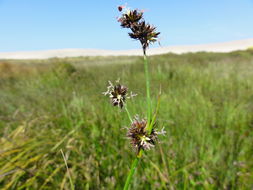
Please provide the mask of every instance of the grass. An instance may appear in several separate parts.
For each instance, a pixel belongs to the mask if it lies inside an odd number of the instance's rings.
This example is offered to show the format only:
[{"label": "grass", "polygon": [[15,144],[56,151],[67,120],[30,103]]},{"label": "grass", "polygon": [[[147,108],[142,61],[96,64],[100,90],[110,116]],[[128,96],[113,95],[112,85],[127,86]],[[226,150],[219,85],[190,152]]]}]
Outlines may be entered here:
[{"label": "grass", "polygon": [[[0,189],[71,189],[71,180],[76,189],[122,189],[132,160],[135,156],[128,141],[125,137],[127,131],[121,128],[130,124],[127,114],[111,106],[101,93],[106,90],[107,80],[114,81],[120,77],[122,83],[128,86],[130,90],[139,95],[127,104],[130,114],[142,113],[144,118],[146,113],[145,80],[143,69],[142,57],[135,57],[83,58],[78,58],[20,61],[7,60],[0,63],[0,167]],[[162,92],[160,99],[161,104],[158,116],[158,124],[160,128],[164,127],[167,132],[166,136],[161,137],[158,146],[143,156],[130,189],[251,189],[253,185],[253,74],[253,50],[228,53],[203,53],[176,55],[169,54],[150,57],[151,96],[153,108],[161,86]],[[64,160],[61,151],[64,152]]]}]

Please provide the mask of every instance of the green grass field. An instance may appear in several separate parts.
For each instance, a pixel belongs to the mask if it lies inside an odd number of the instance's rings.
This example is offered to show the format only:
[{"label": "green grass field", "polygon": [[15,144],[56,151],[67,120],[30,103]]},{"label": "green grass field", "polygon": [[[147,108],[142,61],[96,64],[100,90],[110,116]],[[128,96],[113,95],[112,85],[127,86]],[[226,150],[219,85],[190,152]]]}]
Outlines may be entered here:
[{"label": "green grass field", "polygon": [[[101,95],[106,89],[108,79],[114,81],[120,77],[122,84],[128,86],[130,90],[139,95],[127,103],[129,110],[132,115],[138,114],[144,118],[146,112],[145,85],[142,57],[109,57],[79,58],[21,61],[0,61],[0,189],[27,189],[31,190],[48,189],[70,189],[70,182],[65,164],[60,149],[65,154],[73,183],[76,190],[86,189],[99,190],[122,189],[130,167],[135,154],[126,136],[126,129],[130,124],[126,113],[111,105],[108,98]],[[161,105],[157,120],[158,128],[166,127],[167,136],[161,136],[155,149],[146,152],[135,174],[131,189],[138,190],[159,189],[181,190],[198,189],[215,190],[219,189],[234,190],[251,190],[253,186],[253,50],[228,53],[203,53],[176,55],[170,54],[150,57],[151,87],[152,102],[154,108],[161,85],[162,92],[161,99]]]}]

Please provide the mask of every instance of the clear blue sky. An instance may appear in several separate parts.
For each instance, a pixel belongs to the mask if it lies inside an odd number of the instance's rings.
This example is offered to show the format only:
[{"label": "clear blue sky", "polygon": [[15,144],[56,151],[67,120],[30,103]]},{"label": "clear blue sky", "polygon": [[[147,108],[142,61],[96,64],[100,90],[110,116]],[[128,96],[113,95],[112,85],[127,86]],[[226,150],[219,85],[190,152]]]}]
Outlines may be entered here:
[{"label": "clear blue sky", "polygon": [[70,48],[121,49],[127,49],[140,48],[139,44],[128,38],[127,29],[121,29],[116,19],[119,14],[116,6],[127,3],[129,7],[142,9],[146,10],[145,17],[148,22],[156,26],[161,33],[161,46],[188,44],[199,44],[253,38],[253,0],[124,0],[126,1],[118,0],[0,0],[0,51],[22,51]]}]

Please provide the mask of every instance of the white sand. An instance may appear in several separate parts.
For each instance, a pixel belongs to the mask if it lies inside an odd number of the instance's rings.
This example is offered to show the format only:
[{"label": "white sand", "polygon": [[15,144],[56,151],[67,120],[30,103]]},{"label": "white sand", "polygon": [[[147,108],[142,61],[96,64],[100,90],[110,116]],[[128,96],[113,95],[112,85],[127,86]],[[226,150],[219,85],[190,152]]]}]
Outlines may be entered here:
[{"label": "white sand", "polygon": [[[62,58],[65,57],[90,56],[119,56],[126,55],[124,56],[138,55],[142,55],[141,49],[137,50],[107,50],[85,49],[60,49],[58,50],[32,51],[16,52],[0,52],[0,59],[46,59],[56,57]],[[156,48],[151,48],[146,52],[150,55],[155,55],[167,53],[171,52],[172,53],[182,54],[183,53],[204,51],[209,52],[229,52],[239,50],[244,50],[250,47],[253,47],[253,39],[248,39],[244,40],[240,40],[228,42],[199,45],[190,45],[172,46]]]}]

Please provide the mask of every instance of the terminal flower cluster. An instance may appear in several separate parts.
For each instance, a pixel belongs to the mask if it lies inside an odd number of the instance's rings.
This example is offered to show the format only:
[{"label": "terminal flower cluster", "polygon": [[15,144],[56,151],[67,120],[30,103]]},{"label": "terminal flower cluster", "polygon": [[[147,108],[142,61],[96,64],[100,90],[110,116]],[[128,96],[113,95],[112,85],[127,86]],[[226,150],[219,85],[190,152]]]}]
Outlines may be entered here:
[{"label": "terminal flower cluster", "polygon": [[156,27],[153,26],[145,22],[145,21],[143,18],[143,11],[140,11],[136,9],[134,10],[128,10],[124,7],[120,6],[118,9],[121,13],[122,11],[122,15],[118,20],[123,28],[128,28],[132,31],[129,34],[129,35],[132,39],[139,40],[142,45],[143,51],[145,52],[150,43],[152,43],[156,42],[160,33],[161,32],[156,32]]}]

